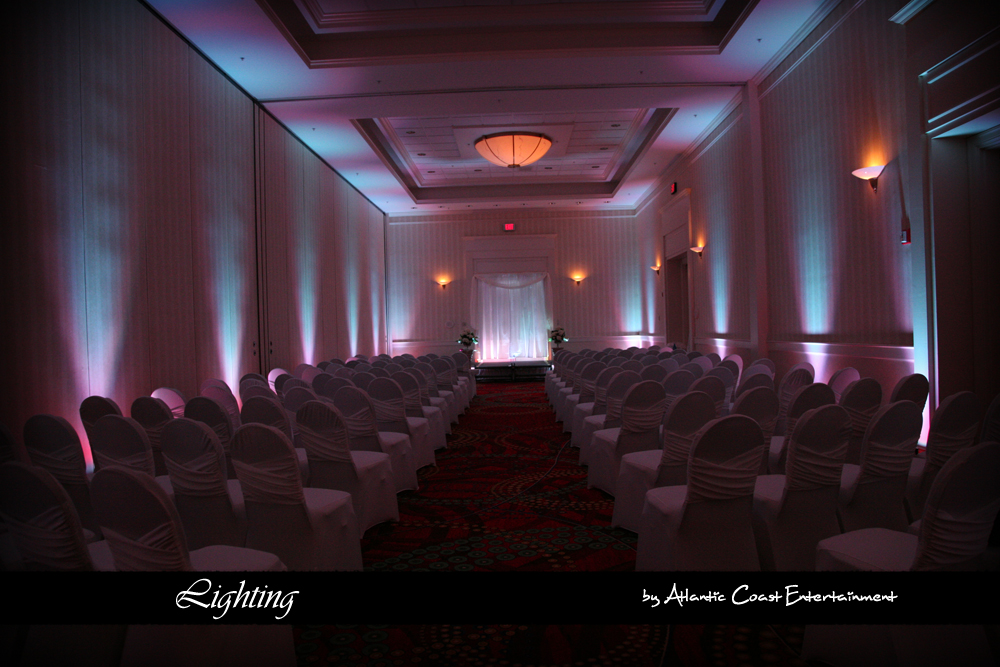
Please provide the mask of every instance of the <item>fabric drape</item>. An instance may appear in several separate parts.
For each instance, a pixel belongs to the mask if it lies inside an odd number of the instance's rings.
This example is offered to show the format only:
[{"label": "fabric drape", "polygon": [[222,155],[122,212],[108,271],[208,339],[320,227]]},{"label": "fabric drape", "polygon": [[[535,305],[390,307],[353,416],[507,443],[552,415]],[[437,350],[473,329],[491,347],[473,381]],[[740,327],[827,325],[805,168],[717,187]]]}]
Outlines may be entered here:
[{"label": "fabric drape", "polygon": [[546,358],[548,354],[548,331],[551,325],[548,309],[550,287],[547,273],[519,273],[515,274],[475,274],[472,312],[479,317],[478,328],[482,360],[521,358]]}]

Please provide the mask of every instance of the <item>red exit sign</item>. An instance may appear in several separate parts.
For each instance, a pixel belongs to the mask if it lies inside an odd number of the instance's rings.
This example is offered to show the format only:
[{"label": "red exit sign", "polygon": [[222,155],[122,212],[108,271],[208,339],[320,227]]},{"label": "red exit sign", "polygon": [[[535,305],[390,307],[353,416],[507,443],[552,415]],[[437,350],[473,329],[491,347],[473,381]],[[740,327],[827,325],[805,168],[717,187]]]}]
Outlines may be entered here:
[{"label": "red exit sign", "polygon": [[515,231],[515,227],[514,223],[505,223],[504,226],[504,231],[507,232],[511,232]]}]

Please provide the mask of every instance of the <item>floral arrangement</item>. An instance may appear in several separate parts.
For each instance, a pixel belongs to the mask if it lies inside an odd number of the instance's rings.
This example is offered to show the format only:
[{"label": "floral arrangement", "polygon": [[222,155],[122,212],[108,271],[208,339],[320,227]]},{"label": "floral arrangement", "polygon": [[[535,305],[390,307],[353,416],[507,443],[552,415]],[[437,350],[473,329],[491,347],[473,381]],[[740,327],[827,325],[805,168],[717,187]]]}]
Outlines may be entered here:
[{"label": "floral arrangement", "polygon": [[470,348],[478,342],[477,334],[472,328],[465,328],[462,332],[457,342],[461,344],[465,348]]},{"label": "floral arrangement", "polygon": [[553,343],[558,346],[564,342],[568,342],[568,338],[566,336],[564,328],[560,327],[555,327],[549,334],[549,341]]}]

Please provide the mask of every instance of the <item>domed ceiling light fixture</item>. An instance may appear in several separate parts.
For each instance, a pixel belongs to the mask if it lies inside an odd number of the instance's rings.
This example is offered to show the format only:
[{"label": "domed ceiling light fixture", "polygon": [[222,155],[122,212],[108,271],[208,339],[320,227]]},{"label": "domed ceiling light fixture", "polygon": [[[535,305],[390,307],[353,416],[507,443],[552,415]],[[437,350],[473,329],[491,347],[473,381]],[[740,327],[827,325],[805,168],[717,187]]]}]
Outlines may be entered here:
[{"label": "domed ceiling light fixture", "polygon": [[547,137],[541,134],[524,132],[506,132],[483,136],[476,141],[475,148],[483,158],[498,166],[513,168],[530,165],[543,157],[552,145],[552,141]]}]

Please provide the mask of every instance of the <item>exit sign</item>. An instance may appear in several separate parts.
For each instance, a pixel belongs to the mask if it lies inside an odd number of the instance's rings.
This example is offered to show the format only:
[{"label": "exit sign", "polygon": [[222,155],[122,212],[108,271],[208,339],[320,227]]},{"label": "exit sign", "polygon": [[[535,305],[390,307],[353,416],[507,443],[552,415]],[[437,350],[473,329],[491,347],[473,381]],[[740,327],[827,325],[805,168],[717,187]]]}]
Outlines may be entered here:
[{"label": "exit sign", "polygon": [[505,223],[504,226],[504,231],[507,232],[511,232],[515,231],[515,227],[514,223]]}]

